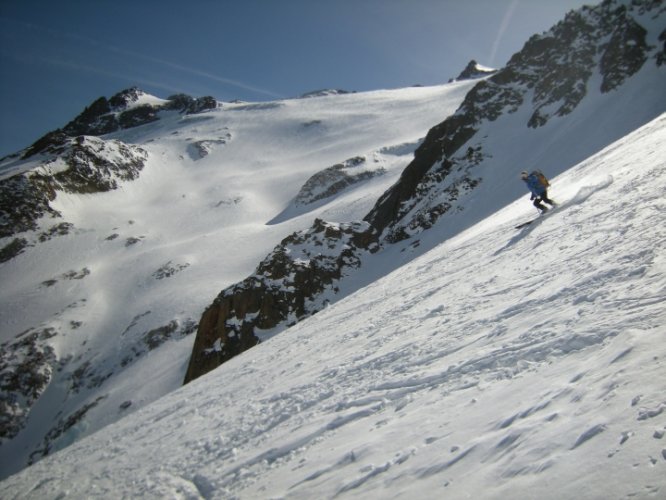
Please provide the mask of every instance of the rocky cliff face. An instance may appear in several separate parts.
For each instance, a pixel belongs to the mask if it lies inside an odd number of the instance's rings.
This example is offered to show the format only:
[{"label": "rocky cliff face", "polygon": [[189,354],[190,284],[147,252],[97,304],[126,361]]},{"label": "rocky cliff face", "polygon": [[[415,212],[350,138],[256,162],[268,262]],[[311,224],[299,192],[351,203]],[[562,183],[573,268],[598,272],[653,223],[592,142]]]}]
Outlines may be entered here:
[{"label": "rocky cliff face", "polygon": [[[397,183],[384,194],[365,218],[364,234],[372,235],[373,248],[405,240],[433,226],[443,214],[461,209],[463,198],[484,182],[475,168],[491,157],[484,149],[482,140],[471,141],[484,125],[495,121],[501,116],[527,109],[525,129],[542,127],[555,117],[564,118],[582,102],[592,85],[598,85],[599,92],[608,93],[619,87],[646,64],[662,65],[666,59],[666,30],[661,32],[662,48],[649,46],[641,19],[655,19],[664,13],[666,6],[657,0],[606,1],[601,4],[569,13],[566,18],[544,34],[533,36],[505,67],[477,84],[468,94],[457,112],[430,130]],[[186,382],[211,370],[234,355],[256,344],[258,331],[288,324],[316,312],[322,306],[325,288],[343,277],[339,265],[351,249],[332,245],[343,250],[337,255],[328,255],[325,261],[338,263],[333,267],[314,265],[310,258],[306,267],[293,258],[299,254],[288,251],[288,246],[280,247],[263,262],[257,274],[223,291],[203,315],[189,366]],[[318,221],[308,234],[325,233],[326,223]],[[309,189],[302,195],[305,201],[316,199],[315,190]],[[327,178],[345,172],[344,165],[326,173]],[[291,275],[285,288],[282,280]],[[352,249],[369,248],[353,244]]]},{"label": "rocky cliff face", "polygon": [[186,383],[208,372],[224,362],[258,343],[262,335],[287,327],[318,311],[337,294],[337,283],[360,265],[364,256],[377,250],[376,233],[367,223],[334,224],[317,219],[309,230],[295,233],[285,239],[260,264],[253,275],[241,282],[222,291],[204,313],[200,321],[192,354],[185,379]]},{"label": "rocky cliff face", "polygon": [[[82,136],[72,138],[61,132],[51,133],[47,144],[42,149],[40,162],[35,168],[0,180],[0,239],[38,229],[40,220],[46,215],[56,219],[60,215],[51,205],[59,192],[86,194],[116,189],[119,182],[137,178],[148,157],[147,152],[141,148],[114,140],[105,140],[95,137]],[[62,220],[43,235],[32,234],[34,242],[28,243],[27,236],[15,239],[0,249],[0,263],[8,260],[18,254],[26,246],[63,232]]]}]

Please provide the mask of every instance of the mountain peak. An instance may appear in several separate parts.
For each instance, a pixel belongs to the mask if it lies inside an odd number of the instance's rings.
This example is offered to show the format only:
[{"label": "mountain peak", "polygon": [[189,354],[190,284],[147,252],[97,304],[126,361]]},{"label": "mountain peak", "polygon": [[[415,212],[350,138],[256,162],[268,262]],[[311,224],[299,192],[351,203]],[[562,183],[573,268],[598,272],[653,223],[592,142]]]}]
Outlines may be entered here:
[{"label": "mountain peak", "polygon": [[159,120],[159,113],[163,111],[177,111],[187,114],[194,114],[217,108],[218,104],[216,99],[210,96],[195,98],[185,94],[177,94],[166,99],[162,99],[147,93],[135,86],[121,91],[108,99],[103,96],[97,99],[83,110],[80,114],[61,129],[49,132],[24,151],[23,160],[43,151],[52,145],[50,139],[59,133],[64,134],[69,137],[76,137],[82,135],[100,136],[120,130],[135,127]]},{"label": "mountain peak", "polygon": [[498,70],[481,65],[474,60],[471,60],[461,73],[454,79],[450,79],[449,83],[456,81],[460,81],[480,78],[482,77],[491,75],[497,72]]},{"label": "mountain peak", "polygon": [[116,94],[109,99],[109,103],[112,109],[117,110],[125,109],[131,105],[138,102],[143,96],[150,96],[137,87],[132,87],[121,91]]}]

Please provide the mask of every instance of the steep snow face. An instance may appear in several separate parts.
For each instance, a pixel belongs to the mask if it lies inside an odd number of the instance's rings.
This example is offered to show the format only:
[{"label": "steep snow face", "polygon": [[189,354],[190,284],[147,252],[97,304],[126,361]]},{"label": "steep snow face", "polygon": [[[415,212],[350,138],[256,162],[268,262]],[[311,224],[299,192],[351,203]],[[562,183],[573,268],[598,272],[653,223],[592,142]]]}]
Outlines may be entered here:
[{"label": "steep snow face", "polygon": [[[56,178],[65,168],[61,158],[51,162],[53,154],[71,151],[72,160],[80,160],[79,146],[87,145],[99,153],[90,163],[103,166],[126,148],[141,160],[140,178],[127,183],[119,173],[109,177],[116,190],[91,195],[84,189],[61,190],[57,182],[38,207],[47,216],[31,220],[17,235],[11,230],[0,242],[0,382],[2,389],[0,420],[0,478],[151,402],[182,384],[192,346],[193,332],[206,305],[221,289],[248,276],[263,257],[288,234],[308,227],[316,216],[333,221],[359,220],[411,159],[413,150],[429,128],[457,108],[471,86],[470,82],[442,86],[330,96],[258,104],[236,103],[195,115],[161,109],[159,120],[104,136],[75,139],[61,135],[62,142],[23,161],[9,157],[0,166],[3,178],[29,171]],[[291,203],[305,183],[317,173],[359,155],[379,174],[360,179],[304,207]],[[119,109],[135,106],[162,105],[160,101],[137,91],[108,101]],[[90,177],[83,169],[72,177],[85,181]],[[82,114],[82,127],[97,113]]]},{"label": "steep snow face", "polygon": [[37,498],[62,496],[236,498],[365,498],[370,497],[575,498],[663,497],[666,490],[666,397],[666,256],[662,250],[666,241],[666,114],[552,180],[551,194],[560,207],[520,231],[514,226],[535,216],[528,200],[519,200],[378,281],[127,418],[0,483],[2,498]]}]

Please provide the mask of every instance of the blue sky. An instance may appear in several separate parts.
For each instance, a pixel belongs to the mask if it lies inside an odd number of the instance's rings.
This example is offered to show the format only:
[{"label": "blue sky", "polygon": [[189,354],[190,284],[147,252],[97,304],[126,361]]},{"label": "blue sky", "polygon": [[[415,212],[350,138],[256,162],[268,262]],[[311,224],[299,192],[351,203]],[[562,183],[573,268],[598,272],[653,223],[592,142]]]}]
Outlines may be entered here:
[{"label": "blue sky", "polygon": [[63,126],[100,95],[108,97],[132,85],[163,98],[180,91],[196,97],[210,94],[220,100],[263,101],[297,96],[309,91],[330,87],[358,91],[444,83],[458,74],[471,58],[487,66],[502,67],[532,34],[544,32],[571,10],[591,2],[579,0],[141,0],[0,0],[0,157],[26,147],[46,132]]}]

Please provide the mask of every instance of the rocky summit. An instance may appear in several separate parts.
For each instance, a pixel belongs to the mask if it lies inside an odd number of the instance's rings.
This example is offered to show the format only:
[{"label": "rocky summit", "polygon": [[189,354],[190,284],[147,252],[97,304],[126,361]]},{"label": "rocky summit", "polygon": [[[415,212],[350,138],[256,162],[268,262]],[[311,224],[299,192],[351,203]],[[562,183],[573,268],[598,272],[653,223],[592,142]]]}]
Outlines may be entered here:
[{"label": "rocky summit", "polygon": [[486,76],[489,76],[497,72],[497,70],[480,65],[476,60],[471,60],[468,64],[455,79],[450,79],[449,83],[456,81],[460,81],[464,80],[475,79]]}]

